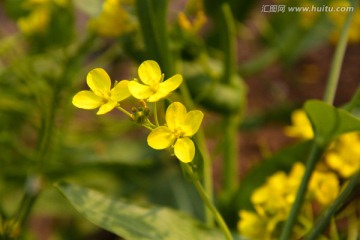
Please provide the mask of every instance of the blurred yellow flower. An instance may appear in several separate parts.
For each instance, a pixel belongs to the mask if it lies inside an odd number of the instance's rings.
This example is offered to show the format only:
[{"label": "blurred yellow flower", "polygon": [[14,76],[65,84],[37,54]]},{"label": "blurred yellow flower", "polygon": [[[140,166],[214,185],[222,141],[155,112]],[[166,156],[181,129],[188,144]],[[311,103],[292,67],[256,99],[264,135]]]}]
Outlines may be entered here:
[{"label": "blurred yellow flower", "polygon": [[27,35],[31,35],[35,33],[40,33],[46,31],[47,28],[49,24],[50,19],[50,15],[51,13],[49,8],[44,7],[40,7],[30,12],[28,16],[18,19],[17,23],[20,30],[23,34]]},{"label": "blurred yellow flower", "polygon": [[193,142],[190,138],[197,132],[201,124],[203,118],[203,114],[200,110],[195,110],[187,112],[185,106],[179,102],[175,102],[170,104],[166,111],[165,118],[167,126],[160,126],[154,129],[148,136],[147,141],[150,147],[158,150],[167,148],[171,146],[174,148],[174,153],[177,158],[181,161],[187,163],[192,161],[195,155],[195,147]]},{"label": "blurred yellow flower", "polygon": [[292,122],[292,126],[289,126],[285,127],[284,131],[287,136],[291,137],[295,137],[305,139],[311,139],[315,136],[314,135],[311,124],[306,114],[303,110],[296,110],[292,113],[291,118]]},{"label": "blurred yellow flower", "polygon": [[137,81],[131,81],[129,84],[129,90],[132,95],[133,96],[138,99],[146,100],[149,102],[154,102],[158,101],[163,98],[164,98],[179,87],[183,80],[182,76],[179,73],[164,81],[164,74],[162,74],[159,66],[156,61],[151,60],[147,60],[142,63],[139,67],[138,72],[139,77],[142,83],[140,83]]},{"label": "blurred yellow flower", "polygon": [[72,102],[76,107],[84,109],[94,109],[99,107],[97,115],[104,114],[112,110],[119,105],[119,102],[129,97],[130,93],[128,90],[128,80],[123,80],[119,82],[111,89],[111,81],[109,76],[102,68],[97,68],[90,71],[87,76],[87,83],[91,90],[92,91],[86,90],[78,92],[73,98]]},{"label": "blurred yellow flower", "polygon": [[18,18],[17,24],[21,32],[26,35],[31,35],[45,32],[49,25],[51,20],[52,10],[52,5],[53,3],[61,7],[65,7],[69,5],[69,0],[27,0],[22,3],[22,8],[30,11],[28,15],[24,17]]},{"label": "blurred yellow flower", "polygon": [[313,197],[317,202],[324,206],[328,205],[334,201],[338,195],[339,191],[339,181],[335,173],[330,172],[326,172],[314,171],[309,184],[309,194],[314,196]]},{"label": "blurred yellow flower", "polygon": [[251,238],[249,239],[270,240],[271,238],[271,230],[270,232],[266,230],[267,220],[262,218],[258,215],[251,211],[249,211],[243,210],[239,212],[240,221],[238,223],[237,227],[241,235],[245,236]]},{"label": "blurred yellow flower", "polygon": [[[268,178],[265,183],[254,191],[251,196],[251,200],[256,212],[240,211],[240,219],[238,223],[238,228],[241,234],[252,239],[275,239],[278,234],[277,229],[278,224],[286,220],[290,211],[291,207],[295,200],[298,189],[305,171],[305,166],[301,163],[297,162],[293,166],[289,174],[281,171],[275,173]],[[329,172],[322,172],[316,169],[311,176],[307,193],[305,198],[304,205],[310,207],[314,200],[322,207],[327,205],[336,199],[339,192],[339,181],[335,173]],[[296,226],[297,231],[294,235],[300,235],[295,238],[300,239],[303,234],[308,230],[307,226],[311,226],[313,217],[306,211],[300,212],[301,223]],[[264,233],[263,237],[259,237],[254,229],[259,229]],[[303,226],[304,222],[308,223]]]},{"label": "blurred yellow flower", "polygon": [[95,18],[89,21],[89,28],[99,35],[106,37],[116,37],[122,34],[130,31],[134,28],[134,24],[131,20],[129,13],[125,10],[123,6],[122,1],[118,0],[105,0],[102,6],[102,10],[100,14]]},{"label": "blurred yellow flower", "polygon": [[332,145],[329,152],[325,156],[325,160],[329,167],[333,169],[339,173],[343,177],[347,178],[357,172],[360,168],[360,140],[359,133],[348,133],[340,136]]},{"label": "blurred yellow flower", "polygon": [[180,12],[178,15],[178,21],[181,28],[190,33],[192,33],[194,34],[200,31],[200,29],[204,26],[207,21],[206,15],[205,15],[204,11],[201,11],[201,10],[197,12],[195,17],[193,21],[191,22],[185,14],[184,12]]}]

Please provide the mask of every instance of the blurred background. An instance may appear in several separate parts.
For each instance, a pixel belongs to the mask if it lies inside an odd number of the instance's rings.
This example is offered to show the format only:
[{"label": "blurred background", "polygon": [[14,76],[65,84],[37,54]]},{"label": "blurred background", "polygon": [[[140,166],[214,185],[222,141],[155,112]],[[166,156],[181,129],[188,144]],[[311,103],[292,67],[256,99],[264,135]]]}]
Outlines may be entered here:
[{"label": "blurred background", "polygon": [[[3,221],[17,213],[25,191],[32,190],[42,192],[34,199],[33,208],[29,215],[25,239],[119,239],[115,235],[101,230],[82,218],[53,186],[56,181],[69,181],[98,190],[113,196],[125,197],[133,201],[163,205],[180,209],[202,219],[203,213],[200,200],[190,183],[185,181],[179,169],[178,162],[165,151],[157,152],[146,145],[147,130],[140,128],[123,114],[115,111],[102,116],[95,115],[95,111],[87,111],[75,108],[71,103],[72,97],[81,90],[87,89],[86,76],[91,69],[98,67],[106,69],[113,81],[137,77],[137,67],[144,60],[148,59],[148,46],[139,22],[141,15],[133,0],[0,0],[0,211]],[[283,134],[284,127],[291,124],[291,112],[301,107],[304,101],[311,99],[322,99],[336,44],[347,13],[334,11],[290,12],[288,7],[350,6],[349,1],[312,1],[270,0],[256,1],[168,0],[166,4],[166,32],[176,72],[182,73],[197,107],[205,112],[204,125],[208,148],[214,160],[213,164],[215,191],[220,193],[223,186],[221,169],[223,160],[220,150],[222,142],[222,129],[218,127],[225,115],[240,107],[244,109],[237,128],[238,182],[252,169],[281,149],[298,141]],[[235,72],[244,84],[239,89],[230,87],[228,97],[213,95],[206,87],[217,81],[222,70],[224,55],[222,26],[218,10],[221,2],[228,2],[234,21],[234,41]],[[350,28],[349,37],[334,105],[340,106],[348,102],[358,86],[360,74],[360,10],[356,7]],[[230,226],[236,230],[237,213],[241,207],[234,199],[224,209]],[[130,99],[122,106],[129,110],[138,102]],[[171,71],[164,67],[165,77],[170,77]],[[174,99],[181,99],[181,95],[175,92]]]}]

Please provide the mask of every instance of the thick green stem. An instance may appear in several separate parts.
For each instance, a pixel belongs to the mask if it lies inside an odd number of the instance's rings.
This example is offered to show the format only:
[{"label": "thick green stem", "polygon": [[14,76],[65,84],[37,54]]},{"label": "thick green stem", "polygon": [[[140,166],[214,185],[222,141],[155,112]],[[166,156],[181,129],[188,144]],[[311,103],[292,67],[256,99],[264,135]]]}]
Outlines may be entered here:
[{"label": "thick green stem", "polygon": [[324,152],[324,148],[318,144],[318,142],[314,138],[310,153],[307,162],[305,172],[298,190],[294,204],[293,204],[288,218],[281,234],[280,240],[287,240],[291,239],[292,229],[297,219],[298,214],[302,206],[303,201],[306,194],[309,181],[316,164]]},{"label": "thick green stem", "polygon": [[238,159],[237,142],[238,144],[237,137],[237,131],[239,124],[239,117],[236,115],[225,116],[224,123],[224,143],[223,141],[224,159],[222,168],[223,182],[223,191],[225,194],[229,194],[235,189],[237,185],[238,174]]},{"label": "thick green stem", "polygon": [[346,201],[350,195],[358,186],[360,179],[360,171],[358,171],[350,180],[345,188],[341,193],[337,199],[333,202],[331,206],[327,209],[325,211],[317,221],[310,233],[309,233],[305,239],[308,240],[313,240],[318,239],[318,236],[322,234],[329,223],[331,219],[336,213],[339,209],[341,209]]},{"label": "thick green stem", "polygon": [[222,3],[222,22],[223,20],[222,26],[224,30],[224,34],[220,35],[222,36],[222,47],[224,55],[224,66],[223,79],[222,79],[224,83],[230,85],[232,82],[232,77],[235,72],[235,51],[236,53],[235,44],[235,24],[230,7],[228,3],[224,3],[223,5]]},{"label": "thick green stem", "polygon": [[337,87],[339,79],[340,73],[347,44],[347,39],[350,26],[353,15],[353,12],[349,12],[345,20],[345,22],[342,29],[340,34],[340,38],[335,51],[331,66],[328,80],[324,95],[324,101],[330,104],[332,104],[334,100]]},{"label": "thick green stem", "polygon": [[[239,122],[241,118],[239,113],[230,114],[224,117],[224,122],[223,126],[224,136],[223,148],[224,152],[223,165],[223,192],[227,195],[231,193],[235,188],[237,184],[238,170],[237,137],[237,133]],[[222,27],[224,30],[224,34],[222,34],[222,47],[224,54],[224,70],[222,80],[226,85],[232,85],[235,81],[233,77],[235,73],[235,51],[236,53],[235,44],[235,24],[230,7],[228,3],[224,3],[222,6]],[[243,110],[239,108],[239,112]]]}]

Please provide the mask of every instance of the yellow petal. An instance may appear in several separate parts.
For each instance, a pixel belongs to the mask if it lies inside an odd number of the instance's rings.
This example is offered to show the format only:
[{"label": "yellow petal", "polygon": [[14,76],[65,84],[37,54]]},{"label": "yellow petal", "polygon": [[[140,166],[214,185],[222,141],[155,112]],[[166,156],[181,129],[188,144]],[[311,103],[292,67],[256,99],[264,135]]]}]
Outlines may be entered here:
[{"label": "yellow petal", "polygon": [[132,96],[138,99],[146,99],[150,97],[153,93],[150,88],[150,87],[147,86],[139,83],[135,81],[130,81],[128,85],[128,88]]},{"label": "yellow petal", "polygon": [[104,100],[103,98],[96,95],[91,91],[84,90],[79,92],[73,97],[72,101],[73,105],[79,108],[86,109],[94,109],[98,107],[102,104]]},{"label": "yellow petal", "polygon": [[111,85],[111,81],[109,75],[104,71],[106,70],[99,68],[97,68],[90,71],[87,76],[87,83],[90,88],[96,95],[103,96],[110,91]]},{"label": "yellow petal", "polygon": [[111,97],[114,101],[119,102],[127,98],[131,95],[129,89],[128,90],[128,85],[130,81],[126,80],[123,80],[116,84],[112,90],[111,88]]},{"label": "yellow petal", "polygon": [[163,82],[161,82],[159,88],[162,89],[166,90],[168,92],[174,91],[176,89],[180,86],[183,80],[182,75],[178,74],[175,75]]},{"label": "yellow petal", "polygon": [[107,103],[101,105],[97,113],[95,114],[100,115],[101,115],[109,112],[115,108],[118,103],[110,99]]},{"label": "yellow petal", "polygon": [[155,85],[161,81],[161,70],[157,62],[156,62],[152,60],[146,60],[148,61],[145,61],[139,66],[138,70],[138,74],[142,82],[146,84],[147,85],[151,86]]},{"label": "yellow petal", "polygon": [[177,139],[175,144],[174,147],[174,152],[176,157],[181,161],[185,163],[191,162],[193,159],[195,155],[195,148],[194,144],[192,140],[188,138],[180,138],[178,139]]},{"label": "yellow petal", "polygon": [[188,112],[181,128],[184,133],[184,136],[190,137],[194,135],[198,130],[199,129],[203,119],[204,114],[200,111],[198,110],[194,110],[189,112]]},{"label": "yellow petal", "polygon": [[167,125],[170,129],[174,131],[181,127],[185,119],[187,113],[186,110],[185,106],[179,102],[174,102],[170,104],[166,111],[166,121]]},{"label": "yellow petal", "polygon": [[175,137],[173,133],[169,128],[164,126],[160,126],[153,130],[152,131],[148,136],[147,141],[149,146],[155,149],[163,149],[167,148],[171,146],[175,140]]}]

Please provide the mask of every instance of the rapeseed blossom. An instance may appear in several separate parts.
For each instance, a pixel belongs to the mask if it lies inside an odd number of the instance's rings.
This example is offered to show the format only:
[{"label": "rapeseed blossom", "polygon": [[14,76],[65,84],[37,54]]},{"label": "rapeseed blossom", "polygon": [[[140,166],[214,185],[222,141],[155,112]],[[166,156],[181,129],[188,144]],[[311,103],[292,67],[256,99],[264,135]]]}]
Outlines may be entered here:
[{"label": "rapeseed blossom", "polygon": [[340,136],[332,145],[330,149],[329,153],[326,154],[325,159],[326,163],[333,169],[337,171],[341,176],[347,178],[357,172],[360,168],[360,140],[359,133],[348,133]]},{"label": "rapeseed blossom", "polygon": [[119,105],[119,102],[129,97],[130,93],[128,90],[128,80],[123,80],[119,82],[111,89],[111,80],[109,76],[106,71],[100,68],[97,68],[90,71],[87,76],[87,83],[91,90],[92,91],[87,90],[81,91],[74,96],[72,102],[76,107],[84,109],[95,109],[99,107],[97,115],[104,114],[112,110]]},{"label": "rapeseed blossom", "polygon": [[203,114],[200,110],[195,110],[187,112],[185,106],[179,102],[175,102],[170,104],[166,111],[165,118],[166,122],[166,126],[160,126],[151,131],[151,132],[148,136],[147,141],[150,147],[160,150],[161,149],[165,149],[169,147],[173,147],[175,156],[181,161],[185,163],[191,162],[195,155],[195,146],[191,138],[198,130],[201,124],[203,118]]},{"label": "rapeseed blossom", "polygon": [[135,81],[131,81],[129,84],[129,90],[132,96],[138,99],[145,100],[149,102],[156,102],[164,98],[179,87],[183,80],[182,76],[179,74],[177,74],[168,79],[164,81],[164,74],[161,73],[161,69],[157,62],[151,60],[147,60],[140,65],[138,69],[138,74],[141,82]]},{"label": "rapeseed blossom", "polygon": [[52,10],[52,3],[60,7],[67,7],[69,4],[69,0],[25,0],[22,5],[24,9],[30,11],[28,15],[24,17],[18,18],[17,24],[21,32],[26,35],[30,35],[37,34],[45,32],[49,25],[51,20]]},{"label": "rapeseed blossom", "polygon": [[[241,234],[252,239],[273,239],[278,237],[278,227],[280,223],[285,221],[289,214],[291,207],[295,200],[298,188],[302,180],[305,169],[304,165],[300,163],[295,163],[289,174],[281,171],[275,173],[266,180],[265,184],[256,189],[251,196],[251,201],[255,209],[255,212],[241,210],[239,213],[240,219],[238,223],[238,228]],[[315,170],[312,175],[309,184],[308,190],[305,199],[304,206],[311,206],[311,204],[316,203],[321,207],[323,207],[334,201],[339,192],[339,181],[335,173]],[[303,222],[296,225],[297,233],[297,239],[301,237],[312,223],[313,216],[310,216],[308,212],[304,211],[299,214]],[[259,238],[259,231],[264,234]],[[303,226],[301,225],[305,222],[308,223]]]},{"label": "rapeseed blossom", "polygon": [[122,34],[130,31],[134,28],[134,24],[131,19],[130,15],[125,9],[122,3],[122,1],[118,0],[105,0],[102,6],[102,10],[100,14],[95,18],[89,21],[89,28],[96,33],[102,36],[107,37],[116,37]]},{"label": "rapeseed blossom", "polygon": [[298,109],[293,112],[291,116],[292,124],[291,126],[287,126],[284,130],[286,135],[291,137],[295,137],[303,139],[311,139],[315,136],[314,135],[311,124],[304,110]]}]

